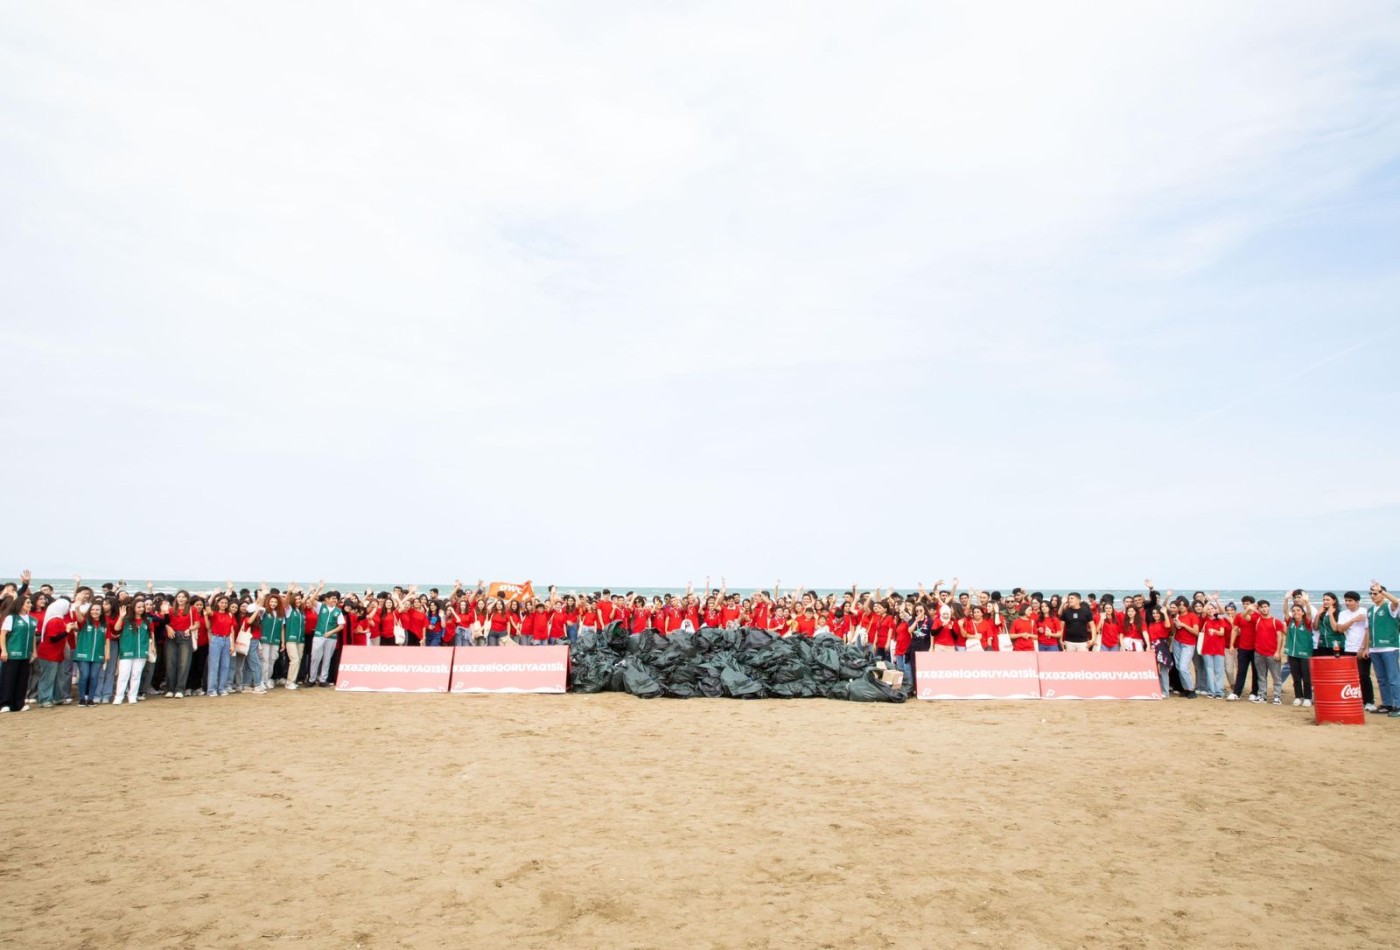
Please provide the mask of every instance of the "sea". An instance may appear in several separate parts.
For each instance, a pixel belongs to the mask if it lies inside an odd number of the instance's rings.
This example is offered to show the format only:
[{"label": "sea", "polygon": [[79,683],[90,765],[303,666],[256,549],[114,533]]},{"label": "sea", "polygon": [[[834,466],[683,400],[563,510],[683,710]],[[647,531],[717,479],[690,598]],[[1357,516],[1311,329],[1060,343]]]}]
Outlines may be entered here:
[{"label": "sea", "polygon": [[[395,586],[415,586],[424,593],[436,587],[445,596],[452,588],[452,581],[414,581],[403,578],[389,582],[326,581],[326,589],[344,593],[387,590]],[[555,584],[561,594],[598,592],[606,588],[616,593],[646,596],[679,595],[685,593],[685,587],[631,587],[614,583],[600,584]],[[176,591],[204,592],[225,589],[225,581],[176,579],[152,581],[153,591],[160,593],[172,593]],[[1270,600],[1276,604],[1282,603],[1285,588],[1219,590],[1222,603],[1239,603],[1244,596]],[[1145,588],[1126,589],[1081,587],[1075,589],[1086,596],[1092,592],[1100,597],[1111,592],[1120,604],[1124,596],[1145,593]],[[49,583],[59,594],[72,592],[73,578],[36,578],[30,582],[35,587]],[[82,577],[83,584],[96,588],[107,582],[122,583],[120,578]],[[1043,593],[1047,597],[1055,594],[1066,595],[1070,589],[1026,586],[1027,591]],[[233,580],[235,590],[256,590],[261,581]],[[747,596],[762,588],[744,587],[728,587],[729,592]],[[1008,596],[1015,584],[998,588],[979,586],[978,590],[999,591]],[[146,580],[138,582],[126,581],[127,589],[145,590]],[[820,594],[842,593],[847,589],[811,588]],[[1353,586],[1329,589],[1339,595],[1346,589],[1365,590],[1365,585]],[[1312,602],[1318,603],[1324,590],[1308,590]],[[1173,595],[1191,596],[1196,589],[1173,589]],[[534,590],[541,595],[549,588],[547,583],[534,583]],[[906,594],[918,590],[915,586],[897,590]],[[1164,597],[1168,588],[1159,586],[1158,590]]]}]

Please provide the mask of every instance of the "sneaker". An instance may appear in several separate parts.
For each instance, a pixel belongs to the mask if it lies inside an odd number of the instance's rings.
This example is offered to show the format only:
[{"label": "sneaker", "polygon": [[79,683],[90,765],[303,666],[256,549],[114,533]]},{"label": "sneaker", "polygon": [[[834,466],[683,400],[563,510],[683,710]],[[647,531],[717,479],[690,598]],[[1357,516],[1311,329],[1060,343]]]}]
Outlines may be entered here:
[{"label": "sneaker", "polygon": [[1400,718],[1400,709],[1394,709],[1388,713],[1388,717],[1393,718]]},{"label": "sneaker", "polygon": [[294,690],[298,689],[297,684],[291,682],[287,682],[284,687],[285,689],[290,690]]},{"label": "sneaker", "polygon": [[1302,703],[1303,707],[1310,707],[1314,704],[1311,699],[1304,699]]},{"label": "sneaker", "polygon": [[175,694],[171,691],[167,691],[163,694],[165,698],[173,698]]},{"label": "sneaker", "polygon": [[138,701],[143,701],[148,697],[144,694],[140,695],[138,695],[137,700]]},{"label": "sneaker", "polygon": [[1280,696],[1275,696],[1271,704],[1278,705],[1282,705],[1282,701]]},{"label": "sneaker", "polygon": [[178,691],[174,693],[174,698],[184,698],[184,693]]},{"label": "sneaker", "polygon": [[7,706],[3,707],[0,707],[0,714],[10,713],[11,709]]},{"label": "sneaker", "polygon": [[61,699],[61,705],[70,705],[73,701],[71,697]]},{"label": "sneaker", "polygon": [[1228,702],[1234,702],[1239,700],[1239,697],[1236,693],[1232,692],[1225,697]]},{"label": "sneaker", "polygon": [[1373,703],[1369,703],[1364,705],[1364,710],[1367,712],[1376,712],[1376,705]]},{"label": "sneaker", "polygon": [[267,692],[266,688],[261,686],[257,686],[250,690],[251,693],[261,695]]},{"label": "sneaker", "polygon": [[1300,707],[1302,704],[1302,698],[1295,698],[1292,704],[1295,707]]},{"label": "sneaker", "polygon": [[1392,707],[1382,704],[1377,706],[1376,711],[1377,714],[1388,714],[1392,711]]},{"label": "sneaker", "polygon": [[120,705],[124,702],[122,697],[118,697],[113,700],[112,705],[117,706],[115,705]]},{"label": "sneaker", "polygon": [[1254,703],[1258,703],[1263,702],[1263,699],[1257,695],[1249,695],[1249,701]]}]

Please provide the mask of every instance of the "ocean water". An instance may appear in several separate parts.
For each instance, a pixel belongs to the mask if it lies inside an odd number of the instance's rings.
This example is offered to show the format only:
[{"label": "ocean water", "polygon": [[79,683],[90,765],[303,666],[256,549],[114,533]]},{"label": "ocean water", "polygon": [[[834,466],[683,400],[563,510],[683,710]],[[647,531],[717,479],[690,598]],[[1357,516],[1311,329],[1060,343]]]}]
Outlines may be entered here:
[{"label": "ocean water", "polygon": [[[437,587],[444,595],[451,591],[452,581],[417,581],[400,579],[392,582],[327,581],[326,588],[344,593],[385,590],[397,585],[415,584],[421,593]],[[649,597],[668,594],[679,595],[685,592],[684,586],[666,587],[630,587],[613,583],[606,584],[556,585],[561,593],[592,593],[606,588],[615,593],[629,593]],[[177,579],[154,581],[154,590],[165,594],[183,589],[196,593],[225,588],[224,581]],[[1267,599],[1276,604],[1282,603],[1285,588],[1219,590],[1222,601],[1238,603],[1246,595]],[[1145,592],[1143,588],[1127,589],[1081,587],[1075,589],[1085,595],[1112,593],[1119,604],[1126,596]],[[35,587],[48,582],[60,593],[72,592],[73,578],[36,578],[31,582]],[[1026,590],[1042,592],[1045,596],[1068,594],[1069,588],[1039,588],[1023,585],[1008,585],[1000,588],[991,587],[978,589],[997,590],[1008,596],[1013,586],[1026,586]],[[83,583],[96,588],[107,582],[118,583],[119,578],[83,577]],[[1359,582],[1348,587],[1328,588],[1339,596],[1348,588],[1365,593],[1368,582]],[[235,589],[255,590],[261,581],[234,580]],[[760,588],[731,586],[728,591],[747,596]],[[127,583],[128,590],[145,590],[145,581]],[[547,582],[534,584],[535,593],[542,595],[549,589]],[[1324,590],[1308,590],[1310,598],[1317,604]],[[845,589],[815,588],[819,594],[842,593]],[[1195,589],[1173,590],[1174,595],[1192,596]],[[918,590],[916,586],[898,589],[900,593],[908,594]],[[1160,592],[1164,597],[1168,588],[1159,587]],[[274,586],[280,586],[279,582],[269,581]]]}]

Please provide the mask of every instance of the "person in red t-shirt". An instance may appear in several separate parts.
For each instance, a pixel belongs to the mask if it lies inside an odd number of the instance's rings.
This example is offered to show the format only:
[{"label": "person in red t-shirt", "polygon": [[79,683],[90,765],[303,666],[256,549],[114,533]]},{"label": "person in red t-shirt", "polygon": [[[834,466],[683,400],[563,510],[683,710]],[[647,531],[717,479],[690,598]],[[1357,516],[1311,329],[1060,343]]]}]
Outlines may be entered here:
[{"label": "person in red t-shirt", "polygon": [[1249,694],[1252,700],[1258,696],[1258,680],[1254,665],[1256,627],[1259,620],[1254,597],[1246,595],[1241,600],[1242,608],[1235,618],[1233,635],[1229,648],[1235,650],[1235,675],[1227,701],[1238,701],[1243,694],[1247,676],[1249,680]]},{"label": "person in red t-shirt", "polygon": [[1062,650],[1063,627],[1062,622],[1055,613],[1053,605],[1047,601],[1041,601],[1038,605],[1038,615],[1035,619],[1035,628],[1037,643],[1037,651],[1042,652],[1058,652]]},{"label": "person in red t-shirt", "polygon": [[1202,623],[1202,634],[1200,646],[1200,654],[1203,665],[1203,689],[1209,697],[1219,699],[1225,697],[1224,670],[1224,658],[1227,641],[1231,633],[1231,625],[1229,621],[1220,616],[1218,604],[1211,602],[1205,608],[1205,617]]},{"label": "person in red t-shirt", "polygon": [[1201,617],[1191,610],[1189,602],[1183,597],[1179,597],[1175,603],[1170,622],[1173,632],[1172,654],[1184,698],[1196,698],[1194,660],[1201,631]]},{"label": "person in red t-shirt", "polygon": [[1160,606],[1153,606],[1151,610],[1146,628],[1146,633],[1157,663],[1161,690],[1163,698],[1170,696],[1170,673],[1172,668],[1171,639],[1171,627],[1164,612]]},{"label": "person in red t-shirt", "polygon": [[1111,611],[1102,611],[1097,626],[1097,632],[1094,649],[1105,652],[1118,652],[1121,648],[1122,625]]},{"label": "person in red t-shirt", "polygon": [[629,630],[632,635],[637,635],[653,627],[652,612],[647,606],[645,598],[641,596],[636,596],[633,602],[633,611]]},{"label": "person in red t-shirt", "polygon": [[1280,618],[1272,616],[1270,601],[1260,599],[1256,605],[1258,616],[1255,628],[1254,666],[1259,694],[1251,697],[1251,701],[1262,703],[1268,701],[1269,683],[1272,677],[1274,689],[1273,705],[1282,705],[1282,665],[1286,626]]},{"label": "person in red t-shirt", "polygon": [[1035,651],[1036,645],[1035,625],[1031,615],[1032,608],[1028,605],[1013,621],[1010,628],[1010,634],[1013,652],[1020,652]]},{"label": "person in red t-shirt", "polygon": [[1133,652],[1150,650],[1150,642],[1147,635],[1145,620],[1141,610],[1134,604],[1130,602],[1126,606],[1123,616],[1120,633],[1120,640],[1123,650]]}]

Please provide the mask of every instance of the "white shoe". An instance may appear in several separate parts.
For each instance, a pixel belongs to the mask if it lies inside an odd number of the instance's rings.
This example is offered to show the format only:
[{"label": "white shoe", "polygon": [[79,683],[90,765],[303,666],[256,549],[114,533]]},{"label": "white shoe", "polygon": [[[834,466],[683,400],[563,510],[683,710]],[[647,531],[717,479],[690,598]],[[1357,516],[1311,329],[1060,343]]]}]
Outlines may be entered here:
[{"label": "white shoe", "polygon": [[298,689],[297,684],[293,682],[289,682],[285,684],[284,688],[288,690],[294,690]]},{"label": "white shoe", "polygon": [[1367,712],[1374,712],[1376,709],[1376,705],[1373,703],[1369,703],[1364,705],[1364,710]]},{"label": "white shoe", "polygon": [[164,697],[167,698],[172,698],[175,694],[170,691],[168,691],[164,693]]},{"label": "white shoe", "polygon": [[1304,699],[1302,703],[1303,707],[1310,707],[1314,704],[1311,699]]},{"label": "white shoe", "polygon": [[112,705],[117,706],[115,705],[120,705],[123,703],[123,699],[120,697],[113,699]]},{"label": "white shoe", "polygon": [[175,692],[174,694],[174,698],[184,698],[184,693],[182,692]]},{"label": "white shoe", "polygon": [[1295,698],[1292,704],[1294,707],[1298,707],[1302,705],[1302,698]]},{"label": "white shoe", "polygon": [[1275,696],[1271,704],[1278,705],[1282,705],[1281,696]]},{"label": "white shoe", "polygon": [[147,697],[144,695],[138,695],[137,700],[138,701],[144,701]]},{"label": "white shoe", "polygon": [[1264,701],[1260,696],[1256,695],[1250,695],[1249,701],[1255,703],[1260,703]]},{"label": "white shoe", "polygon": [[1234,702],[1239,700],[1239,696],[1231,691],[1225,699],[1230,702]]},{"label": "white shoe", "polygon": [[251,692],[259,695],[264,694],[268,691],[264,687],[259,686],[252,689]]},{"label": "white shoe", "polygon": [[11,709],[7,706],[3,707],[0,707],[0,714],[10,713]]}]

